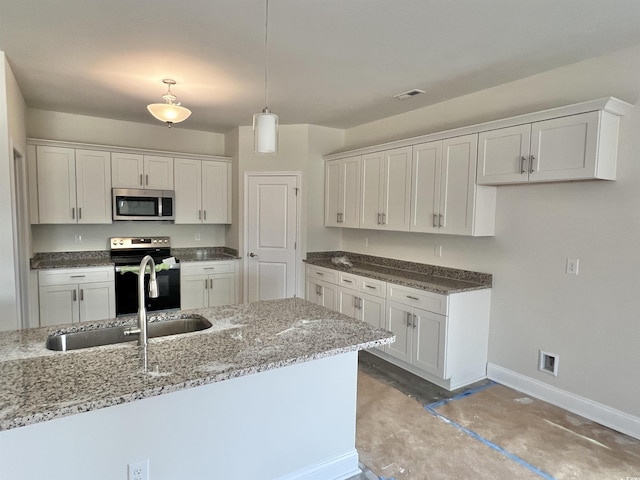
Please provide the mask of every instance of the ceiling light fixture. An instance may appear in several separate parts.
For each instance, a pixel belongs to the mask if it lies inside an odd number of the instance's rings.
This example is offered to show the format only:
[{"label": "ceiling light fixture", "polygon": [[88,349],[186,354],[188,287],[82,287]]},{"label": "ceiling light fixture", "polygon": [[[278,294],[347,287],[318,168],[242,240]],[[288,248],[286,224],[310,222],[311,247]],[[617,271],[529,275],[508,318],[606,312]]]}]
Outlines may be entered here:
[{"label": "ceiling light fixture", "polygon": [[168,124],[169,128],[175,123],[179,123],[187,119],[192,113],[189,109],[182,107],[180,103],[175,103],[177,98],[171,91],[171,86],[176,84],[176,81],[171,79],[164,79],[162,83],[166,84],[168,89],[166,94],[162,97],[166,103],[159,103],[149,104],[147,107],[148,111],[157,119]]},{"label": "ceiling light fixture", "polygon": [[278,142],[278,124],[279,120],[278,115],[272,113],[268,106],[268,58],[267,54],[268,38],[268,22],[269,0],[266,0],[265,26],[264,69],[265,99],[265,107],[261,113],[254,114],[253,119],[254,141],[254,148],[256,153],[273,153],[277,152]]}]

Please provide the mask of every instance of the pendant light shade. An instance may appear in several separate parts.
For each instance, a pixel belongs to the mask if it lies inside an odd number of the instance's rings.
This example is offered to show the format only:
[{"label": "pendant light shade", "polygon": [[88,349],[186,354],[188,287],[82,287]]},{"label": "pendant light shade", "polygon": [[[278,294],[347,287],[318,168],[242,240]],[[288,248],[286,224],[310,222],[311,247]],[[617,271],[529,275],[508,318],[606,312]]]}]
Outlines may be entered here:
[{"label": "pendant light shade", "polygon": [[261,113],[254,114],[253,119],[254,141],[254,149],[256,153],[261,153],[268,154],[277,152],[278,144],[278,125],[279,119],[278,115],[272,113],[268,107],[268,58],[267,54],[268,38],[268,18],[269,0],[265,0],[266,4],[265,19],[265,33],[264,56],[265,57],[264,68],[265,102],[265,107]]},{"label": "pendant light shade", "polygon": [[254,148],[256,153],[273,153],[277,152],[278,144],[278,115],[271,113],[269,109],[265,108],[262,112],[254,114],[253,118],[254,140]]},{"label": "pendant light shade", "polygon": [[147,106],[148,111],[157,119],[167,123],[170,128],[175,123],[179,123],[185,120],[193,113],[188,109],[175,102],[177,98],[171,91],[171,86],[176,84],[175,80],[165,79],[162,81],[167,85],[168,89],[166,94],[162,96],[166,103],[155,103]]}]

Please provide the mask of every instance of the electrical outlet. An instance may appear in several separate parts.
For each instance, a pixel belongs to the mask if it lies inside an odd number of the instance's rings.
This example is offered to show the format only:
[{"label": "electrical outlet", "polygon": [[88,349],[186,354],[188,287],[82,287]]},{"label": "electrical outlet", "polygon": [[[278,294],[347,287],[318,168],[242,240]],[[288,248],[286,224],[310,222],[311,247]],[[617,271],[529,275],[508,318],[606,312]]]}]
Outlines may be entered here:
[{"label": "electrical outlet", "polygon": [[196,241],[200,241],[201,239],[200,233],[196,233],[195,235],[195,239]]},{"label": "electrical outlet", "polygon": [[128,464],[128,480],[149,480],[149,459],[145,459],[140,461]]},{"label": "electrical outlet", "polygon": [[74,239],[75,243],[78,244],[82,242],[82,235],[78,234],[75,234]]},{"label": "electrical outlet", "polygon": [[578,275],[579,263],[579,259],[571,259],[567,258],[566,265],[566,274]]},{"label": "electrical outlet", "polygon": [[369,239],[367,238],[364,239],[364,244],[365,248],[368,248],[369,243]]},{"label": "electrical outlet", "polygon": [[438,257],[442,257],[442,245],[435,245],[434,248],[434,256]]}]

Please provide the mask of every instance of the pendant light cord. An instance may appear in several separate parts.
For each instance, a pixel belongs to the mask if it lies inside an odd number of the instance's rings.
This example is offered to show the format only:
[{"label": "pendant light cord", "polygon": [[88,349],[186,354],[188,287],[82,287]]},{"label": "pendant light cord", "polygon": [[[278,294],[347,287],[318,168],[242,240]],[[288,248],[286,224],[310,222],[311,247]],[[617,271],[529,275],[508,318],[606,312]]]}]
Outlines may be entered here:
[{"label": "pendant light cord", "polygon": [[265,109],[268,109],[268,54],[267,50],[268,40],[268,20],[269,4],[269,0],[266,0],[265,19],[265,48],[264,46],[265,68]]}]

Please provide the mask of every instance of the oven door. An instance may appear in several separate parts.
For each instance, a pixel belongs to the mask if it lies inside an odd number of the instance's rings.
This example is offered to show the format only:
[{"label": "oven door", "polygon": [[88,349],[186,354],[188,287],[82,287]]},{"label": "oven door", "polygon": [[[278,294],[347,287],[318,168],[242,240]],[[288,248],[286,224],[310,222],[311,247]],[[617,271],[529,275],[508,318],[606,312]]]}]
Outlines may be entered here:
[{"label": "oven door", "polygon": [[[149,298],[148,293],[148,285],[150,274],[145,274],[144,285],[145,303],[145,307],[148,311],[175,310],[180,308],[180,264],[174,264],[170,269],[161,271],[156,273],[159,294],[157,298]],[[137,313],[138,309],[138,273],[130,272],[122,272],[120,268],[116,265],[115,269],[116,311],[117,316]]]}]

